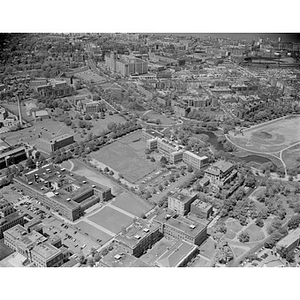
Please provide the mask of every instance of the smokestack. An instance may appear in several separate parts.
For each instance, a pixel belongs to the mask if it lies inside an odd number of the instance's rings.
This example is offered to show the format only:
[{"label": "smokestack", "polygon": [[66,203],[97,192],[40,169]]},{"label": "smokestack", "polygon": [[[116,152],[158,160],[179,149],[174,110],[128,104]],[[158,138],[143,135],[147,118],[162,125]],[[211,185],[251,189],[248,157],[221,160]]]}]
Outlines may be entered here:
[{"label": "smokestack", "polygon": [[19,121],[21,128],[23,125],[22,116],[21,109],[20,98],[18,94],[15,96],[17,96],[18,104],[19,117]]}]

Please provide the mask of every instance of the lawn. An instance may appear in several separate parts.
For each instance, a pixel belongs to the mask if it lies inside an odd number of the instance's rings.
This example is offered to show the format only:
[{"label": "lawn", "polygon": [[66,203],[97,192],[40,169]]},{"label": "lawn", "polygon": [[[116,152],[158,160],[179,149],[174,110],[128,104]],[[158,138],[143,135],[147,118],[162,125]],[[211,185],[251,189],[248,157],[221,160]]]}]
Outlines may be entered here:
[{"label": "lawn", "polygon": [[[292,169],[295,168],[300,165],[300,144],[299,144],[284,151],[283,154],[283,159],[288,169]],[[296,160],[299,159],[299,161]]]},{"label": "lawn", "polygon": [[11,248],[7,247],[4,243],[4,239],[1,239],[0,242],[0,261],[14,252]]},{"label": "lawn", "polygon": [[147,175],[152,172],[157,168],[156,164],[150,162],[144,157],[145,155],[140,146],[136,149],[134,148],[139,141],[133,142],[127,141],[128,138],[132,139],[137,137],[136,133],[132,134],[134,135],[126,136],[116,141],[109,145],[105,146],[99,150],[90,154],[91,157],[100,162],[104,163],[119,173],[121,173],[128,182],[134,183]]},{"label": "lawn", "polygon": [[112,237],[104,232],[87,223],[83,221],[82,221],[75,225],[81,229],[81,233],[87,233],[92,237],[97,240],[97,239],[101,239],[102,240],[101,243],[103,244],[109,241]]},{"label": "lawn", "polygon": [[[12,113],[17,116],[19,116],[18,106],[17,103],[2,103],[1,105],[6,108],[6,109]],[[34,121],[34,118],[32,116],[28,116],[27,114],[25,105],[21,105],[21,111],[23,120],[27,121],[25,122],[30,122]]]},{"label": "lawn", "polygon": [[240,224],[238,220],[235,220],[231,218],[229,218],[226,222],[227,231],[228,230],[230,230],[234,232],[235,233],[239,232],[243,227]]},{"label": "lawn", "polygon": [[192,267],[210,267],[211,265],[210,261],[209,261],[206,259],[202,257],[197,257],[194,262],[189,266]]},{"label": "lawn", "polygon": [[227,231],[225,235],[225,239],[226,238],[231,240],[235,238],[236,234],[237,233],[235,233],[231,230],[227,229]]},{"label": "lawn", "polygon": [[164,125],[171,125],[176,123],[177,122],[173,120],[164,115],[156,113],[156,112],[151,111],[147,113],[144,115],[150,118],[148,119],[159,119],[161,120],[161,124]]},{"label": "lawn", "polygon": [[212,238],[208,238],[200,247],[200,254],[208,258],[209,259],[211,259],[214,255],[216,251],[215,247],[215,243],[213,239]]},{"label": "lawn", "polygon": [[245,231],[249,233],[250,237],[250,242],[254,242],[259,241],[265,238],[265,234],[263,233],[261,228],[254,224],[251,224]]},{"label": "lawn", "polygon": [[276,120],[270,123],[260,125],[253,128],[248,129],[244,130],[243,135],[234,136],[233,132],[229,134],[229,139],[239,146],[255,152],[277,152],[287,147],[292,145],[300,140],[299,131],[294,128],[300,128],[300,117],[294,116],[296,117]]},{"label": "lawn", "polygon": [[264,193],[266,189],[265,187],[259,187],[259,188],[255,190],[251,196],[255,198],[256,200],[260,195],[264,194]]},{"label": "lawn", "polygon": [[234,254],[237,258],[241,256],[245,251],[244,249],[237,247],[231,247],[232,251],[233,249]]},{"label": "lawn", "polygon": [[94,83],[103,82],[107,80],[103,77],[97,74],[90,70],[86,70],[88,71],[79,72],[74,75],[76,77],[85,80],[83,81],[94,82]]},{"label": "lawn", "polygon": [[142,214],[144,214],[149,211],[152,207],[141,199],[140,199],[136,196],[127,192],[123,192],[123,193],[116,197],[114,203],[113,201],[113,205],[122,209],[137,216],[137,217],[141,217]]},{"label": "lawn", "polygon": [[91,221],[113,232],[117,234],[121,231],[123,227],[127,227],[128,226],[132,223],[133,219],[109,207],[105,207],[102,209],[97,213],[88,218]]}]

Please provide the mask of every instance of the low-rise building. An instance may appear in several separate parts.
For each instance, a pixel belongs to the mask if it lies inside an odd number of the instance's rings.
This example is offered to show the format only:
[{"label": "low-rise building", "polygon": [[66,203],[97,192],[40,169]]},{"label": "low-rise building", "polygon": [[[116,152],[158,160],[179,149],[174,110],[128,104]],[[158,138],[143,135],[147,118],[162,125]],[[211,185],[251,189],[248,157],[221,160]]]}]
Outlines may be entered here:
[{"label": "low-rise building", "polygon": [[16,211],[13,205],[5,199],[4,198],[0,198],[0,239],[4,238],[3,237],[3,233],[7,230],[13,227],[18,224],[23,225],[24,223],[24,216]]},{"label": "low-rise building", "polygon": [[60,267],[63,263],[63,256],[64,258],[62,251],[54,246],[47,242],[46,242],[39,244],[35,245],[33,249],[31,251],[31,259],[34,264],[38,267]]},{"label": "low-rise building", "polygon": [[56,137],[54,137],[48,140],[48,139],[41,138],[37,139],[37,147],[38,149],[47,153],[55,152],[57,150],[61,148],[69,145],[75,142],[74,140],[74,136],[69,134],[63,134]]},{"label": "low-rise building", "polygon": [[16,177],[13,179],[16,186],[24,191],[28,195],[43,203],[45,206],[62,215],[68,219],[73,221],[77,219],[82,215],[84,210],[101,201],[108,201],[111,197],[111,189],[99,184],[91,182],[84,177],[72,173],[51,164],[49,164],[29,172],[21,176]]},{"label": "low-rise building", "polygon": [[276,248],[279,250],[285,249],[288,252],[294,251],[295,247],[299,246],[300,240],[300,228],[297,228],[291,232],[281,240],[277,243]]},{"label": "low-rise building", "polygon": [[161,267],[181,267],[186,266],[187,263],[197,254],[198,248],[196,245],[193,245],[183,240],[179,240],[166,251],[155,263],[156,266]]},{"label": "low-rise building", "polygon": [[206,156],[200,156],[190,151],[185,151],[183,154],[183,160],[186,164],[190,165],[194,168],[198,169],[199,170],[204,166],[208,164],[208,157]]},{"label": "low-rise building", "polygon": [[60,80],[50,79],[46,84],[35,86],[35,89],[41,96],[46,97],[51,97],[55,98],[59,97],[63,97],[71,95],[73,90],[71,86],[68,85],[66,81]]},{"label": "low-rise building", "polygon": [[190,212],[191,203],[197,198],[197,194],[196,192],[192,193],[187,193],[179,192],[169,197],[168,198],[168,208],[183,216],[184,215],[185,215]]},{"label": "low-rise building", "polygon": [[213,213],[213,206],[210,204],[203,201],[199,199],[196,199],[191,205],[191,214],[193,214],[199,217],[199,218],[208,219]]},{"label": "low-rise building", "polygon": [[126,229],[126,232],[123,232],[115,239],[120,243],[124,245],[129,251],[129,253],[136,257],[139,257],[161,238],[161,234],[159,230],[159,226],[156,224],[151,225],[141,220],[140,221],[133,223],[130,227]]},{"label": "low-rise building", "polygon": [[205,176],[206,176],[210,179],[210,183],[218,187],[222,186],[227,183],[234,179],[237,175],[237,171],[234,169],[234,165],[230,162],[222,160],[220,160],[213,164],[212,166],[205,170]]}]

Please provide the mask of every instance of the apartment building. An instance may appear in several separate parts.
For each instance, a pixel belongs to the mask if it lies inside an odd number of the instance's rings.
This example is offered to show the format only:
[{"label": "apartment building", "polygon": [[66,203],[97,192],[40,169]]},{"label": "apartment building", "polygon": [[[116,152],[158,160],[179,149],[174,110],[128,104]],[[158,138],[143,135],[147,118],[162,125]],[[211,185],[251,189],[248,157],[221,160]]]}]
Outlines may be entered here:
[{"label": "apartment building", "polygon": [[192,167],[197,169],[199,170],[204,167],[204,166],[208,164],[208,157],[206,156],[200,156],[190,151],[185,151],[183,154],[183,160],[187,165],[191,165]]}]

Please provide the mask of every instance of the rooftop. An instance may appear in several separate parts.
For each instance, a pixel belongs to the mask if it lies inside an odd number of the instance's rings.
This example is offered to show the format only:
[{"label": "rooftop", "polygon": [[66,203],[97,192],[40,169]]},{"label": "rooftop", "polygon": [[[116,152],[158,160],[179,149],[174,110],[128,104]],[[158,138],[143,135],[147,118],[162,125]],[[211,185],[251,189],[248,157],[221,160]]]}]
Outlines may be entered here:
[{"label": "rooftop", "polygon": [[57,255],[61,253],[61,251],[49,243],[48,242],[44,242],[44,243],[39,244],[34,247],[32,251],[33,252],[34,252],[38,255],[42,257],[43,259],[48,260],[52,258],[52,257]]},{"label": "rooftop", "polygon": [[198,155],[190,151],[185,151],[185,153],[195,158],[202,160],[204,160],[208,158],[207,156],[203,156],[201,157]]},{"label": "rooftop", "polygon": [[201,201],[203,200],[198,199],[196,200],[192,203],[192,205],[197,207],[203,210],[208,211],[210,208],[211,210],[212,205],[208,203]]},{"label": "rooftop", "polygon": [[184,217],[179,216],[176,218],[171,218],[169,219],[164,223],[179,230],[195,238],[199,234],[204,230],[206,226],[198,222],[194,222]]},{"label": "rooftop", "polygon": [[290,246],[293,243],[299,239],[300,239],[300,228],[298,228],[296,229],[290,233],[277,243],[277,246],[286,247]]},{"label": "rooftop", "polygon": [[184,241],[180,240],[179,241],[175,243],[172,247],[161,256],[156,263],[158,266],[163,267],[177,267],[193,250],[194,252],[197,247],[194,245],[192,245]]},{"label": "rooftop", "polygon": [[178,192],[171,196],[168,197],[172,198],[176,198],[175,199],[180,201],[181,202],[186,203],[192,199],[190,198],[194,198],[197,194],[197,192],[189,193],[185,193],[182,191],[180,192]]}]

